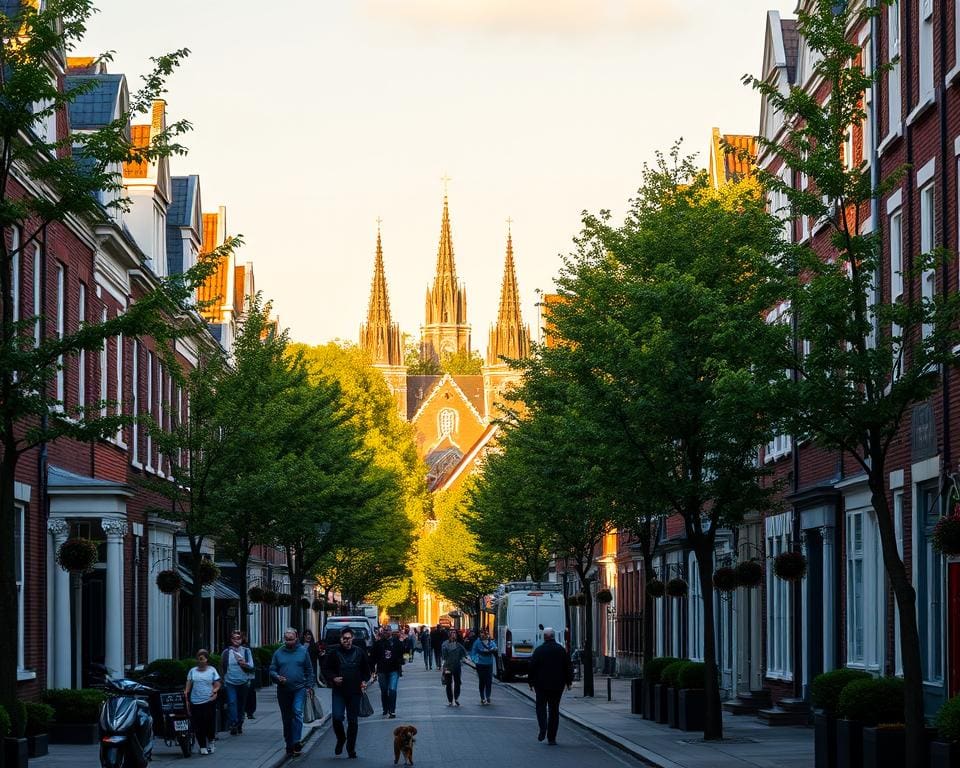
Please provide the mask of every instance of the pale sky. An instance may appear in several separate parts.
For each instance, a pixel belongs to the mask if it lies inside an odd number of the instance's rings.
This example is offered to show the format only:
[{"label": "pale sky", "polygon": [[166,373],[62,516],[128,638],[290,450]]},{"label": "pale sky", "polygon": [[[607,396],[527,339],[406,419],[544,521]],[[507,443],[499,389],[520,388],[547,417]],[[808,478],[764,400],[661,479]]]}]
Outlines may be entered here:
[{"label": "pale sky", "polygon": [[466,284],[473,347],[483,353],[498,304],[508,216],[513,219],[513,241],[526,322],[536,326],[536,289],[548,292],[579,227],[581,210],[610,209],[619,217],[640,183],[642,164],[680,137],[705,165],[712,126],[729,133],[756,133],[760,100],[739,79],[760,69],[767,9],[790,15],[797,0],[288,0],[271,4],[256,0],[99,0],[83,55],[115,50],[111,71],[126,73],[134,91],[152,56],[185,46],[193,52],[169,83],[168,116],[193,122],[189,156],[172,161],[174,174],[200,173],[204,211],[226,205],[228,230],[246,236],[238,260],[254,262],[256,281],[295,340],[318,344],[337,337],[355,341],[366,314],[378,217],[382,217],[383,248],[393,316],[403,332],[418,335],[424,314],[424,295],[434,273],[442,200],[441,175],[450,175],[449,198],[458,277]]}]

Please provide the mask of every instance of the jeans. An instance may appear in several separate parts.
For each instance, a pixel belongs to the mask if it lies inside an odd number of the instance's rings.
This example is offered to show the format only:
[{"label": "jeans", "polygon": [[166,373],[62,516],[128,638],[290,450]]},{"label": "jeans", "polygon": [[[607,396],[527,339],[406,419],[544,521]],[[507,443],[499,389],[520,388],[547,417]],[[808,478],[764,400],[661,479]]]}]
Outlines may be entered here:
[{"label": "jeans", "polygon": [[301,741],[303,725],[303,707],[306,694],[306,687],[292,690],[280,685],[277,689],[277,697],[283,725],[283,734],[287,751],[292,751],[295,745]]},{"label": "jeans", "polygon": [[190,717],[193,730],[197,743],[200,748],[206,748],[211,737],[211,733],[215,717],[215,701],[208,701],[200,704],[195,703],[191,703],[190,708]]},{"label": "jeans", "polygon": [[[355,752],[358,727],[358,716],[361,698],[361,694],[345,693],[339,688],[334,687],[332,691],[332,708],[331,716],[333,729],[339,745],[346,741],[348,755]],[[344,732],[343,722],[345,714],[348,723],[346,732]]]},{"label": "jeans", "polygon": [[433,648],[433,653],[436,667],[439,668],[442,663],[442,646],[437,646]]},{"label": "jeans", "polygon": [[433,655],[429,646],[425,644],[423,647],[423,657],[425,668],[428,670],[433,668]]},{"label": "jeans", "polygon": [[479,681],[479,690],[481,700],[489,701],[492,688],[493,664],[481,664],[477,663],[476,670]]},{"label": "jeans", "polygon": [[446,693],[448,702],[458,701],[461,689],[462,679],[462,669],[450,670],[450,674],[446,678]]},{"label": "jeans", "polygon": [[235,728],[239,729],[242,728],[245,712],[247,695],[250,685],[246,682],[241,684],[231,683],[227,682],[225,685],[228,701],[229,721],[231,729]]},{"label": "jeans", "polygon": [[247,691],[245,704],[244,708],[246,716],[249,718],[253,718],[257,707],[257,692],[252,682],[250,682]]},{"label": "jeans", "polygon": [[396,709],[397,692],[399,677],[399,671],[385,672],[377,674],[381,692],[381,700],[384,713],[395,713]]},{"label": "jeans", "polygon": [[546,733],[548,741],[553,743],[556,739],[559,722],[559,707],[563,690],[546,690],[536,687],[536,711],[540,734]]}]

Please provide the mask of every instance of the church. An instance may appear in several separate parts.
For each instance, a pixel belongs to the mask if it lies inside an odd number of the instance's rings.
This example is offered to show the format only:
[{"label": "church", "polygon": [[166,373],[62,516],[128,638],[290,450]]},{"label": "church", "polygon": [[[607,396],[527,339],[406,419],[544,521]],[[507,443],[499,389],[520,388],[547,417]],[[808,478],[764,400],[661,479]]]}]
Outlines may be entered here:
[{"label": "church", "polygon": [[[381,237],[378,229],[372,284],[366,323],[360,327],[360,345],[370,356],[374,367],[381,371],[395,399],[400,416],[414,425],[418,454],[426,462],[428,487],[434,492],[453,488],[474,471],[486,451],[491,448],[497,431],[497,405],[506,389],[520,378],[518,372],[508,366],[506,359],[524,359],[530,355],[531,339],[529,327],[522,321],[511,234],[508,230],[498,316],[491,328],[480,375],[407,375],[401,331],[391,316]],[[440,364],[454,354],[471,352],[471,327],[467,318],[467,288],[457,280],[448,201],[444,194],[435,276],[426,293],[424,322],[420,330],[420,359]],[[418,621],[434,624],[451,608],[428,593],[420,594]]]}]

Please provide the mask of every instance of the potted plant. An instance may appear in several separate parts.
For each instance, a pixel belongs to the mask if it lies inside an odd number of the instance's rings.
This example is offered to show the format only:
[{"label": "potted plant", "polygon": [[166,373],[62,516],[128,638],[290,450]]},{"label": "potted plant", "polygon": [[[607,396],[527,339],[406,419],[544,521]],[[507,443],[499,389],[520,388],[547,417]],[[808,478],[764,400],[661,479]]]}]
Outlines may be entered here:
[{"label": "potted plant", "polygon": [[754,588],[760,585],[763,580],[763,566],[756,558],[739,563],[736,567],[737,582],[739,586],[749,588]]},{"label": "potted plant", "polygon": [[840,668],[816,676],[810,686],[811,701],[814,707],[815,763],[816,768],[836,768],[837,742],[837,708],[841,692],[847,684],[856,680],[871,679],[870,675],[864,671],[846,668]]},{"label": "potted plant", "polygon": [[251,603],[259,603],[263,602],[264,596],[264,590],[258,586],[254,586],[248,589],[248,601]]},{"label": "potted plant", "polygon": [[679,728],[679,687],[678,680],[680,672],[689,662],[685,660],[679,660],[670,664],[663,669],[660,676],[661,684],[666,687],[666,695],[667,723],[670,728]]},{"label": "potted plant", "polygon": [[662,671],[671,664],[680,660],[675,657],[656,657],[646,663],[644,669],[644,685],[647,689],[648,701],[651,705],[645,708],[646,719],[652,719],[659,723],[667,723],[667,714],[666,687],[661,682]]},{"label": "potted plant", "polygon": [[301,597],[299,602],[302,610],[309,610],[311,607],[311,602],[309,598],[305,597]]},{"label": "potted plant", "polygon": [[739,585],[736,571],[733,567],[725,566],[715,569],[713,576],[713,583],[716,591],[724,593],[732,593]]},{"label": "potted plant", "polygon": [[960,555],[960,512],[955,508],[954,514],[943,517],[936,523],[932,535],[932,543],[934,548],[942,554],[948,556]]},{"label": "potted plant", "polygon": [[175,659],[156,659],[145,666],[143,675],[148,678],[150,685],[160,690],[183,690],[188,669],[184,669],[181,663]]},{"label": "potted plant", "polygon": [[705,723],[706,704],[705,685],[706,665],[699,662],[689,662],[680,669],[678,676],[678,727],[684,731],[698,731],[703,730]]},{"label": "potted plant", "polygon": [[76,573],[85,573],[91,571],[98,561],[99,557],[96,543],[88,539],[76,537],[68,539],[61,544],[56,553],[56,560],[59,566],[64,570]]},{"label": "potted plant", "polygon": [[274,591],[270,589],[263,590],[262,598],[262,602],[267,605],[273,605],[277,604],[278,598],[278,594]]},{"label": "potted plant", "polygon": [[960,765],[960,696],[955,696],[943,705],[938,712],[935,721],[938,738],[930,744],[930,768],[955,768]]},{"label": "potted plant", "polygon": [[160,571],[157,575],[156,580],[157,587],[163,594],[174,594],[182,588],[182,580],[178,571],[170,569]]},{"label": "potted plant", "polygon": [[802,579],[806,572],[807,563],[806,559],[802,553],[795,551],[787,551],[779,554],[775,557],[773,565],[774,573],[778,578],[788,581],[796,581]]},{"label": "potted plant", "polygon": [[49,689],[43,692],[43,701],[54,709],[54,719],[49,728],[50,744],[98,744],[98,734],[97,723],[105,695],[103,691],[91,689]]},{"label": "potted plant", "polygon": [[662,598],[665,592],[665,586],[662,580],[654,578],[647,582],[646,587],[646,591],[654,598]]},{"label": "potted plant", "polygon": [[325,603],[318,598],[315,598],[312,602],[311,606],[314,611],[320,613],[325,607]]},{"label": "potted plant", "polygon": [[688,584],[683,578],[671,578],[666,585],[666,593],[670,596],[676,598],[683,598],[687,596],[688,592]]},{"label": "potted plant", "polygon": [[[903,681],[898,678],[871,678],[849,682],[841,691],[838,702],[838,713],[842,719],[837,722],[837,768],[867,768],[864,758],[865,728],[874,728],[880,723],[895,723],[903,719],[904,706]],[[903,764],[903,730],[900,728],[900,760],[899,765]],[[896,742],[896,733],[890,733],[891,740]],[[888,744],[889,749],[896,751],[894,744]],[[872,755],[876,756],[875,747],[871,747]]]},{"label": "potted plant", "polygon": [[566,596],[565,601],[568,606],[577,606],[583,604],[583,598],[582,594],[579,593]]},{"label": "potted plant", "polygon": [[596,601],[601,604],[606,604],[612,602],[613,598],[612,592],[609,588],[605,588],[598,591],[596,595]]},{"label": "potted plant", "polygon": [[294,603],[294,597],[292,594],[285,592],[281,593],[278,593],[276,602],[278,606],[283,607],[291,607]]},{"label": "potted plant", "polygon": [[205,558],[200,561],[199,570],[199,576],[200,584],[205,586],[214,583],[220,576],[220,568],[210,559]]},{"label": "potted plant", "polygon": [[25,702],[26,716],[26,735],[28,743],[28,753],[31,758],[44,756],[48,754],[48,736],[50,724],[55,714],[53,708],[46,704],[35,702]]},{"label": "potted plant", "polygon": [[[4,707],[0,704],[0,744],[4,744],[7,737],[8,739],[11,729],[11,724],[9,715]],[[0,768],[4,766],[5,757],[2,749],[0,749]]]},{"label": "potted plant", "polygon": [[26,737],[27,714],[24,702],[18,700],[13,703],[15,709],[7,711],[10,723],[9,732],[3,739],[2,759],[6,768],[27,768],[29,755],[28,741]]}]

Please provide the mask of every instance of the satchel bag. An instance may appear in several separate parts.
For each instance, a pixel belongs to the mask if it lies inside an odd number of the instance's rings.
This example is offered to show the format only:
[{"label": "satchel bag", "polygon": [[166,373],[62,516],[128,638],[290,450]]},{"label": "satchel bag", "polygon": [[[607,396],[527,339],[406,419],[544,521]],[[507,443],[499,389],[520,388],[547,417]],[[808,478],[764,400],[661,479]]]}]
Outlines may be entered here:
[{"label": "satchel bag", "polygon": [[452,679],[452,672],[448,669],[444,669],[441,675],[441,685],[446,686],[450,684]]},{"label": "satchel bag", "polygon": [[375,713],[366,691],[361,691],[361,700],[358,715],[360,717],[368,717]]},{"label": "satchel bag", "polygon": [[303,710],[303,724],[309,724],[323,717],[322,706],[312,690],[308,690],[304,703]]}]

